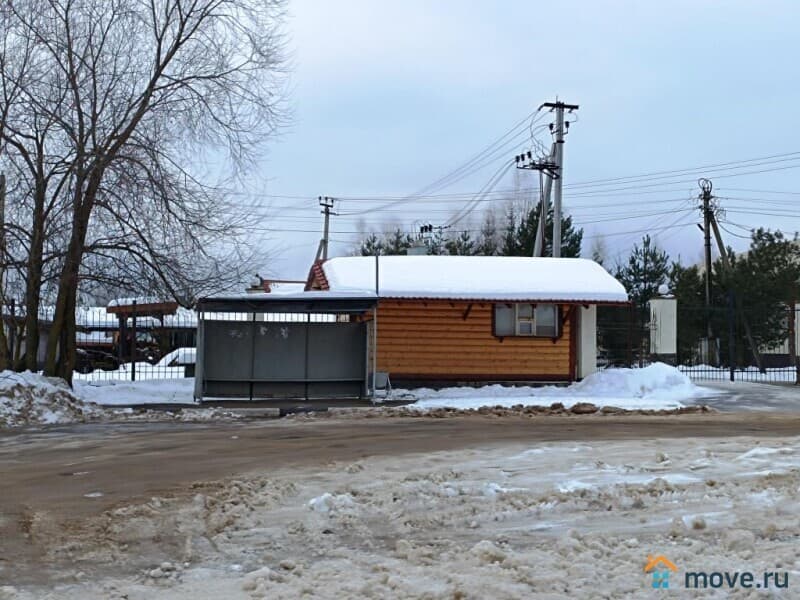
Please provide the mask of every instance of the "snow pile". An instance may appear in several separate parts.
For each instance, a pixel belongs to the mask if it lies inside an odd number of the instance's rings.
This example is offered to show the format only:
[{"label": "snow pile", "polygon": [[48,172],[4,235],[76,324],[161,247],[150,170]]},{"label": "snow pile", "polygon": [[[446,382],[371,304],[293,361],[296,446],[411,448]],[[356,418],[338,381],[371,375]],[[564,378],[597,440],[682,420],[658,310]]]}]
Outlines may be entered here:
[{"label": "snow pile", "polygon": [[314,512],[323,513],[329,513],[348,509],[356,506],[351,495],[347,494],[332,494],[328,492],[311,499],[308,503],[309,508]]},{"label": "snow pile", "polygon": [[194,378],[167,379],[138,381],[111,380],[86,382],[77,380],[73,382],[76,394],[85,401],[107,406],[118,406],[152,404],[194,404]]},{"label": "snow pile", "polygon": [[529,406],[547,406],[558,402],[568,408],[576,404],[589,402],[601,406],[612,406],[629,410],[646,410],[675,409],[683,407],[682,401],[711,394],[709,390],[694,385],[691,380],[677,369],[662,363],[656,363],[642,369],[608,369],[594,373],[579,382],[566,387],[547,386],[541,387],[490,385],[478,388],[457,387],[434,390],[425,388],[414,390],[395,390],[394,396],[409,396],[417,400],[411,407],[425,410],[437,408],[475,409],[487,406],[509,407],[518,405]]},{"label": "snow pile", "polygon": [[675,367],[662,363],[654,363],[644,368],[638,369],[618,368],[599,371],[590,375],[572,387],[577,394],[588,396],[646,398],[657,400],[680,400],[704,394],[706,391],[693,384],[690,378]]},{"label": "snow pile", "polygon": [[81,422],[101,416],[102,410],[91,404],[87,404],[75,396],[64,381],[56,378],[49,378],[29,372],[18,373],[3,370],[0,374],[0,427]]}]

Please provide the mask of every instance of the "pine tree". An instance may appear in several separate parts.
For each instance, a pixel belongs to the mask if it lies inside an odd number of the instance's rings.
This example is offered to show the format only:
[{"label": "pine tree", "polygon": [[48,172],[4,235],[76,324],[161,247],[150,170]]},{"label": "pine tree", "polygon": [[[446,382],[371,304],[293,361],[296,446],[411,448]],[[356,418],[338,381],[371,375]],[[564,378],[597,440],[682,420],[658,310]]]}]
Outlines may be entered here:
[{"label": "pine tree", "polygon": [[[517,223],[513,210],[509,210],[505,241],[502,252],[507,256],[532,256],[539,222],[540,204],[538,204],[523,216],[521,220]],[[561,256],[567,258],[574,258],[580,256],[583,233],[582,229],[576,229],[573,225],[571,216],[562,214],[561,227],[562,240],[561,247]],[[552,256],[552,228],[554,215],[552,207],[548,212],[545,224],[545,230],[543,256]]]},{"label": "pine tree", "polygon": [[505,256],[512,256],[519,255],[519,251],[517,245],[516,229],[517,225],[516,212],[513,205],[508,207],[506,214],[506,222],[504,227],[502,245],[500,249],[500,255]]},{"label": "pine tree", "polygon": [[474,254],[484,256],[494,256],[499,254],[500,250],[500,235],[497,226],[497,218],[494,210],[489,209],[485,212],[478,240],[475,249]]},{"label": "pine tree", "polygon": [[593,238],[591,249],[590,251],[592,260],[603,266],[607,258],[607,245],[604,237],[598,235]]},{"label": "pine tree", "polygon": [[428,255],[438,255],[447,254],[446,245],[447,241],[442,229],[437,227],[432,235],[425,239],[425,244],[428,250]]},{"label": "pine tree", "polygon": [[641,245],[635,244],[626,266],[618,265],[615,276],[623,285],[627,291],[630,298],[640,310],[644,310],[649,300],[657,295],[659,286],[666,283],[669,275],[669,266],[667,254],[653,243],[649,235],[644,235]]},{"label": "pine tree", "polygon": [[360,244],[357,252],[362,256],[371,256],[384,254],[384,247],[383,240],[380,239],[377,234],[373,232],[368,235]]},{"label": "pine tree", "polygon": [[475,243],[471,236],[469,231],[462,231],[459,235],[449,240],[446,244],[447,251],[451,255],[456,255],[467,256],[475,254]]}]

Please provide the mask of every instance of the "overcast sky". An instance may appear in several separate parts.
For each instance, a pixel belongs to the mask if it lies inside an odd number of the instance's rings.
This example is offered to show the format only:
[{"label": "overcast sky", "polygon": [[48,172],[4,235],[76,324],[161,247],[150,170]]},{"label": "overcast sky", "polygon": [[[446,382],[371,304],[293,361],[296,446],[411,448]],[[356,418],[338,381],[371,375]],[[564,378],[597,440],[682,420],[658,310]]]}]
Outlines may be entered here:
[{"label": "overcast sky", "polygon": [[[315,252],[322,224],[317,195],[352,198],[336,204],[341,213],[381,210],[332,218],[332,255],[350,254],[361,227],[380,229],[385,221],[409,231],[421,222],[445,223],[467,200],[423,198],[389,205],[387,198],[407,196],[455,169],[545,102],[558,98],[581,105],[565,146],[565,207],[585,229],[584,253],[589,253],[594,235],[603,235],[611,264],[624,256],[648,228],[673,257],[694,263],[702,256],[702,235],[696,226],[700,214],[689,210],[697,190],[695,172],[669,178],[569,188],[576,183],[800,152],[797,66],[800,5],[792,1],[515,2],[428,0],[290,0],[287,30],[292,57],[292,125],[271,143],[256,176],[259,201],[270,207],[263,218],[267,239],[273,257],[261,275],[304,279]],[[742,227],[762,225],[793,232],[800,227],[800,213],[791,206],[797,196],[760,191],[800,192],[800,154],[759,163],[733,165],[726,171],[709,171],[727,214],[729,232],[748,235]],[[478,192],[504,162],[532,145],[527,125],[491,162],[436,194]],[[509,172],[495,189],[531,186],[526,177]],[[477,228],[485,202],[457,228]],[[726,242],[740,249],[746,240],[726,234]],[[536,138],[548,145],[551,137],[545,129]],[[740,177],[742,171],[782,169]],[[552,117],[544,114],[535,124],[547,124]]]}]

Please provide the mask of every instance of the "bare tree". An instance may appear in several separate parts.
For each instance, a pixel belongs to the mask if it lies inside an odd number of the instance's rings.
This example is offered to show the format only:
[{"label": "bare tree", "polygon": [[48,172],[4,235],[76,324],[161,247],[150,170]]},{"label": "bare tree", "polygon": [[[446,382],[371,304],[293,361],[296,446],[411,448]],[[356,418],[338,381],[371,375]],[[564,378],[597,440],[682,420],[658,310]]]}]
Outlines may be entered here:
[{"label": "bare tree", "polygon": [[[19,101],[11,107],[21,121],[21,102],[31,103],[36,109],[24,127],[4,130],[3,139],[27,166],[33,183],[32,213],[45,239],[49,221],[64,234],[64,246],[52,258],[59,264],[53,321],[47,347],[45,372],[70,380],[75,360],[75,312],[79,285],[89,266],[116,264],[127,277],[151,277],[176,297],[204,274],[218,272],[217,283],[224,283],[222,263],[245,252],[234,241],[244,223],[203,170],[203,158],[230,165],[235,172],[250,165],[258,148],[280,123],[283,105],[282,0],[10,0],[6,9],[11,41],[30,49]],[[29,253],[36,269],[38,236]]]}]

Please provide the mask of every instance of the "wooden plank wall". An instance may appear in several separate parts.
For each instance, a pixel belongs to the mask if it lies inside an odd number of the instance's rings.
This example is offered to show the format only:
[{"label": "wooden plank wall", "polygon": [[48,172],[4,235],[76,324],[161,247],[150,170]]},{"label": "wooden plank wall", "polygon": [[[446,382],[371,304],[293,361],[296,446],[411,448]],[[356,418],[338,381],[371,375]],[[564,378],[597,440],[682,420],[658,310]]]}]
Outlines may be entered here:
[{"label": "wooden plank wall", "polygon": [[[493,304],[488,302],[381,300],[378,309],[378,369],[389,372],[392,379],[535,380],[570,380],[570,319],[564,319],[561,337],[554,341],[550,338],[518,337],[497,338],[493,336],[492,325]],[[567,307],[561,306],[562,314],[566,314]]]}]

